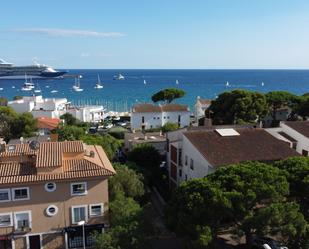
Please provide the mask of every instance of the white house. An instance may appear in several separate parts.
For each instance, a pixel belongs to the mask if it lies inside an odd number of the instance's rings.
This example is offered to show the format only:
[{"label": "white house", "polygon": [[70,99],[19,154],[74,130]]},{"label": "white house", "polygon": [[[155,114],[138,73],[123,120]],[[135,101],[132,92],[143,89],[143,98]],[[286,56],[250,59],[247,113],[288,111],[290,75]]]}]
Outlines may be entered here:
[{"label": "white house", "polygon": [[271,161],[283,159],[293,156],[300,156],[297,152],[289,147],[287,143],[279,140],[272,136],[263,129],[255,128],[240,128],[236,129],[228,128],[214,129],[180,130],[167,133],[167,144],[168,148],[167,157],[167,165],[169,170],[170,188],[176,187],[183,181],[189,180],[195,178],[201,178],[214,172],[218,167],[246,161]]},{"label": "white house", "polygon": [[309,156],[309,121],[288,121],[284,122],[280,122],[280,127],[276,128],[275,128],[266,129],[271,135],[290,144],[290,147],[294,149],[299,153],[305,156]]},{"label": "white house", "polygon": [[40,117],[57,118],[66,113],[70,113],[76,118],[84,122],[97,122],[103,120],[104,114],[104,110],[103,106],[85,106],[79,107],[71,106],[69,101],[65,98],[44,98],[41,96],[26,96],[21,99],[8,102],[8,106],[13,108],[17,113],[31,112],[34,117],[36,118]]},{"label": "white house", "polygon": [[144,129],[158,128],[162,126],[167,123],[177,123],[181,129],[181,127],[185,127],[190,125],[190,112],[188,106],[176,104],[157,105],[151,104],[138,104],[133,107],[131,117],[131,129],[139,129],[146,128]]},{"label": "white house", "polygon": [[198,96],[194,108],[195,106],[195,114],[194,112],[195,118],[195,122],[198,122],[199,119],[205,117],[205,112],[211,104],[211,100],[207,99],[201,99],[200,96]]}]

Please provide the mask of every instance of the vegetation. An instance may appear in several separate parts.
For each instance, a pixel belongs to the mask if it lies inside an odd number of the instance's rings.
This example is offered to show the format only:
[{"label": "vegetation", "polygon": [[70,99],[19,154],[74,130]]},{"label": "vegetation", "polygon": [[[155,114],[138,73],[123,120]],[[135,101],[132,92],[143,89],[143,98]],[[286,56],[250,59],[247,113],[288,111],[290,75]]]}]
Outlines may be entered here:
[{"label": "vegetation", "polygon": [[229,92],[225,92],[219,95],[218,98],[212,101],[211,105],[207,111],[206,116],[211,116],[214,124],[234,124],[255,123],[267,114],[268,105],[267,107],[266,97],[262,94],[257,92],[252,92],[244,90],[234,90]]},{"label": "vegetation", "polygon": [[62,115],[61,114],[60,119],[62,119],[66,125],[72,126],[76,125],[80,123],[80,121],[73,116],[73,115],[69,113],[66,113]]},{"label": "vegetation", "polygon": [[0,97],[0,106],[7,106],[8,100],[6,97]]},{"label": "vegetation", "polygon": [[176,123],[167,122],[169,123],[164,124],[162,128],[162,131],[165,133],[171,131],[177,130],[179,127],[180,126]]},{"label": "vegetation", "polygon": [[17,114],[12,108],[8,107],[0,106],[0,137],[2,137],[7,141],[11,139],[11,138],[30,137],[35,135],[35,131],[37,130],[36,121],[33,117],[31,113],[27,113]]},{"label": "vegetation", "polygon": [[[167,224],[177,233],[186,237],[190,248],[210,248],[215,242],[218,234],[227,231],[237,237],[245,236],[249,244],[253,234],[264,236],[269,235],[275,236],[290,247],[302,249],[309,248],[306,244],[308,240],[308,224],[302,211],[307,212],[308,208],[302,210],[302,205],[296,193],[307,196],[306,187],[306,178],[309,173],[305,174],[306,167],[309,167],[308,158],[293,158],[276,163],[275,166],[256,162],[248,162],[221,168],[214,173],[202,179],[197,179],[183,183],[174,193],[168,206],[166,214]],[[296,181],[303,182],[304,186],[297,187]]]},{"label": "vegetation", "polygon": [[163,101],[166,103],[170,103],[175,99],[183,97],[185,94],[185,92],[183,90],[174,88],[170,88],[159,91],[152,96],[152,101],[155,102]]},{"label": "vegetation", "polygon": [[103,248],[116,249],[126,248],[131,249],[145,248],[145,238],[148,233],[150,225],[146,223],[145,214],[147,210],[147,206],[142,206],[137,200],[141,198],[144,194],[143,176],[134,172],[136,171],[129,169],[126,165],[116,164],[114,166],[118,174],[111,178],[109,182],[110,204],[110,216],[111,228],[103,234],[95,234],[95,248],[99,249]]}]

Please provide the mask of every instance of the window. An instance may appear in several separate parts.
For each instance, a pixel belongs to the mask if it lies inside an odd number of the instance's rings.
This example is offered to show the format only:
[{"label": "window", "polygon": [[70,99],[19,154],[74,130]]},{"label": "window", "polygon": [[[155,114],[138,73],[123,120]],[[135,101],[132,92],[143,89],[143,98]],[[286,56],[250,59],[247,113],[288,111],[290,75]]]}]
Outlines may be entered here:
[{"label": "window", "polygon": [[167,120],[168,119],[171,117],[167,116]]},{"label": "window", "polygon": [[49,205],[51,206],[48,206],[46,210],[46,214],[49,216],[53,216],[57,214],[58,212],[58,207],[54,205]]},{"label": "window", "polygon": [[153,119],[156,119],[156,117],[153,117]]},{"label": "window", "polygon": [[24,187],[22,188],[13,188],[12,191],[13,200],[15,201],[22,200],[29,200],[30,198],[29,193],[29,189],[28,187]]},{"label": "window", "polygon": [[166,119],[165,115],[164,118],[165,119]]},{"label": "window", "polygon": [[302,150],[302,155],[304,156],[308,156],[308,151],[306,150]]},{"label": "window", "polygon": [[194,162],[192,158],[190,160],[190,169],[193,170],[194,170]]},{"label": "window", "polygon": [[0,189],[0,202],[6,202],[11,200],[10,189]]},{"label": "window", "polygon": [[52,192],[56,190],[56,184],[53,182],[48,182],[50,183],[46,183],[45,186],[45,190],[48,192]]},{"label": "window", "polygon": [[91,204],[90,207],[90,216],[99,216],[103,215],[103,203],[99,203],[101,204]]},{"label": "window", "polygon": [[183,170],[179,169],[179,177],[182,177],[182,171]]},{"label": "window", "polygon": [[80,206],[73,206],[72,209],[72,224],[76,224],[80,221],[86,221],[88,220],[87,213],[87,205],[84,205]]},{"label": "window", "polygon": [[146,122],[145,121],[145,119],[143,115],[142,117],[142,123]]},{"label": "window", "polygon": [[0,216],[0,227],[8,227],[13,225],[12,221],[13,221],[12,217],[12,213],[1,213]]},{"label": "window", "polygon": [[179,149],[178,154],[178,163],[181,167],[182,165],[182,149]]},{"label": "window", "polygon": [[86,195],[87,193],[87,186],[86,182],[83,182],[79,183],[72,183],[71,186],[71,195]]},{"label": "window", "polygon": [[188,163],[188,157],[189,156],[185,155],[185,164],[187,167]]},{"label": "window", "polygon": [[25,211],[21,212],[15,212],[14,215],[15,229],[19,229],[23,230],[25,228],[31,228],[31,212],[29,211]]}]

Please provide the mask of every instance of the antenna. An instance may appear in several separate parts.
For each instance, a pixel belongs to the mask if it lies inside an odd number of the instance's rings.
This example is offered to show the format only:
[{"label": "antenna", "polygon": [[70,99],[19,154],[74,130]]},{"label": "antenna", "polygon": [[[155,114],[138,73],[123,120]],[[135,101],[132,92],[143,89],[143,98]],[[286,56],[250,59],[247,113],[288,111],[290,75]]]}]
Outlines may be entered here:
[{"label": "antenna", "polygon": [[32,141],[30,141],[29,145],[30,149],[34,150],[38,150],[40,146],[40,143],[38,141],[34,140]]}]

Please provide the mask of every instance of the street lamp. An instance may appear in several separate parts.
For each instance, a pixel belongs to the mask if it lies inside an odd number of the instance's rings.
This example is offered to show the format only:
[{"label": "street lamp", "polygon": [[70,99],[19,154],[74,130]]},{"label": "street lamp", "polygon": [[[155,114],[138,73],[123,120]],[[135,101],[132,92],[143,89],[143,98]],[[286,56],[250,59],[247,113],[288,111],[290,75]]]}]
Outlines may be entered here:
[{"label": "street lamp", "polygon": [[83,248],[85,249],[86,248],[85,237],[85,222],[86,221],[82,220],[78,222],[77,225],[82,226],[83,234]]}]

